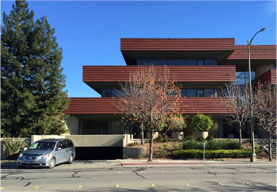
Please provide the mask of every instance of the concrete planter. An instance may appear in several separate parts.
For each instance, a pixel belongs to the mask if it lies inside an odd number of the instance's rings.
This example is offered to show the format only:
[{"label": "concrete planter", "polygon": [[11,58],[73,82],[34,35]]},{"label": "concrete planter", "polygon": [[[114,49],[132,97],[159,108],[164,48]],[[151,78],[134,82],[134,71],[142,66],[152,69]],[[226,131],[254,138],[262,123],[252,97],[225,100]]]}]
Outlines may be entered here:
[{"label": "concrete planter", "polygon": [[198,137],[196,138],[201,138],[206,139],[208,136],[208,131],[198,131],[196,135]]},{"label": "concrete planter", "polygon": [[201,134],[202,134],[202,138],[205,139],[208,137],[208,131],[202,131]]},{"label": "concrete planter", "polygon": [[133,158],[138,159],[144,157],[146,153],[146,147],[123,147],[123,158],[125,159],[129,158]]}]

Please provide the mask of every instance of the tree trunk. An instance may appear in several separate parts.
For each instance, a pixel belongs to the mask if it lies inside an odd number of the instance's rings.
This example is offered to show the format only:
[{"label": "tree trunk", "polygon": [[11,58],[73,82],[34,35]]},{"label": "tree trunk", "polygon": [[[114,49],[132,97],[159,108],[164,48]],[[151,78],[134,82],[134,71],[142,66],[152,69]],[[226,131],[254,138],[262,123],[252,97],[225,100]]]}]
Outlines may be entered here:
[{"label": "tree trunk", "polygon": [[272,161],[272,154],[271,141],[271,136],[269,133],[268,140],[268,149],[269,157],[269,161]]},{"label": "tree trunk", "polygon": [[148,162],[152,162],[153,154],[153,135],[154,135],[152,130],[151,129],[150,138],[150,142],[149,153],[149,157]]},{"label": "tree trunk", "polygon": [[141,145],[144,145],[144,130],[143,123],[141,123]]},{"label": "tree trunk", "polygon": [[239,127],[239,141],[241,147],[242,145],[242,127]]}]

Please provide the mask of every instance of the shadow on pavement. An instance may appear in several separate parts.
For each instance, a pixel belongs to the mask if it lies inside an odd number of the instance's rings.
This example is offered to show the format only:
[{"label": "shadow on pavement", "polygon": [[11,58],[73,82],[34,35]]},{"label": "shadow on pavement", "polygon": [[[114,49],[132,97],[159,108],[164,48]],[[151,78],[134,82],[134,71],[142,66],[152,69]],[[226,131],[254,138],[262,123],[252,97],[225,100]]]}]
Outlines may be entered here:
[{"label": "shadow on pavement", "polygon": [[18,167],[16,163],[16,161],[5,161],[0,163],[1,165],[1,169],[18,169]]}]

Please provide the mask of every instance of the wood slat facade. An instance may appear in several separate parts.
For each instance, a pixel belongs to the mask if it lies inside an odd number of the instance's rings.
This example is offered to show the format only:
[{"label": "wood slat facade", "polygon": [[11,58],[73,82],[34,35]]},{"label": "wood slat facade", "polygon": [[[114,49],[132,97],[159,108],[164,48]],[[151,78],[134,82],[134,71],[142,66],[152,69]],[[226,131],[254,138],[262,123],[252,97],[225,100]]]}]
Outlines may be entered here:
[{"label": "wood slat facade", "polygon": [[[276,45],[251,45],[251,55],[251,59],[259,59],[263,60],[270,59],[276,59]],[[247,60],[248,58],[248,49],[247,45],[236,45],[235,48],[234,52],[228,57],[228,60],[243,59]]]},{"label": "wood slat facade", "polygon": [[[67,114],[96,114],[122,114],[120,110],[117,106],[119,102],[120,98],[70,98],[70,103],[69,108],[64,112]],[[203,113],[206,114],[225,114],[231,111],[231,109],[226,110],[223,106],[223,102],[228,102],[229,98],[212,97],[206,98],[202,97],[203,98],[180,98],[180,113],[187,114]]]},{"label": "wood slat facade", "polygon": [[[236,70],[235,66],[168,66],[169,76],[169,80],[172,80],[176,82],[234,82],[236,79]],[[138,70],[139,66],[83,66],[83,81],[87,83],[90,82],[121,82],[128,81],[130,73],[134,72],[134,71]],[[155,66],[156,71],[157,75],[161,74],[164,69],[162,66]]]},{"label": "wood slat facade", "polygon": [[121,50],[176,50],[229,50],[234,50],[234,46],[235,42],[234,38],[190,38],[188,39],[180,38],[164,39],[158,38],[121,38]]}]

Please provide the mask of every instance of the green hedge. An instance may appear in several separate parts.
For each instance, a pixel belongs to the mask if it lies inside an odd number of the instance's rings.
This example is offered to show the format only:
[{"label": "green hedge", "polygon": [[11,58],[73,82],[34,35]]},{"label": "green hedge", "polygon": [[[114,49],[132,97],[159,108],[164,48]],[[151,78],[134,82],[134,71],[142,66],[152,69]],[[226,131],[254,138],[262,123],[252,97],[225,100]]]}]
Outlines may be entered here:
[{"label": "green hedge", "polygon": [[[205,157],[208,158],[245,158],[250,157],[251,153],[251,151],[249,150],[206,150],[205,153]],[[175,159],[194,158],[202,158],[203,156],[203,150],[199,150],[198,149],[194,150],[179,150],[173,151],[173,156]]]},{"label": "green hedge", "polygon": [[[211,141],[206,141],[206,150],[219,150],[224,149],[228,150],[235,149],[242,149],[242,148],[238,141],[230,140],[209,140]],[[203,149],[203,142],[191,140],[185,140],[183,144],[183,149],[187,150],[188,149]]]}]

